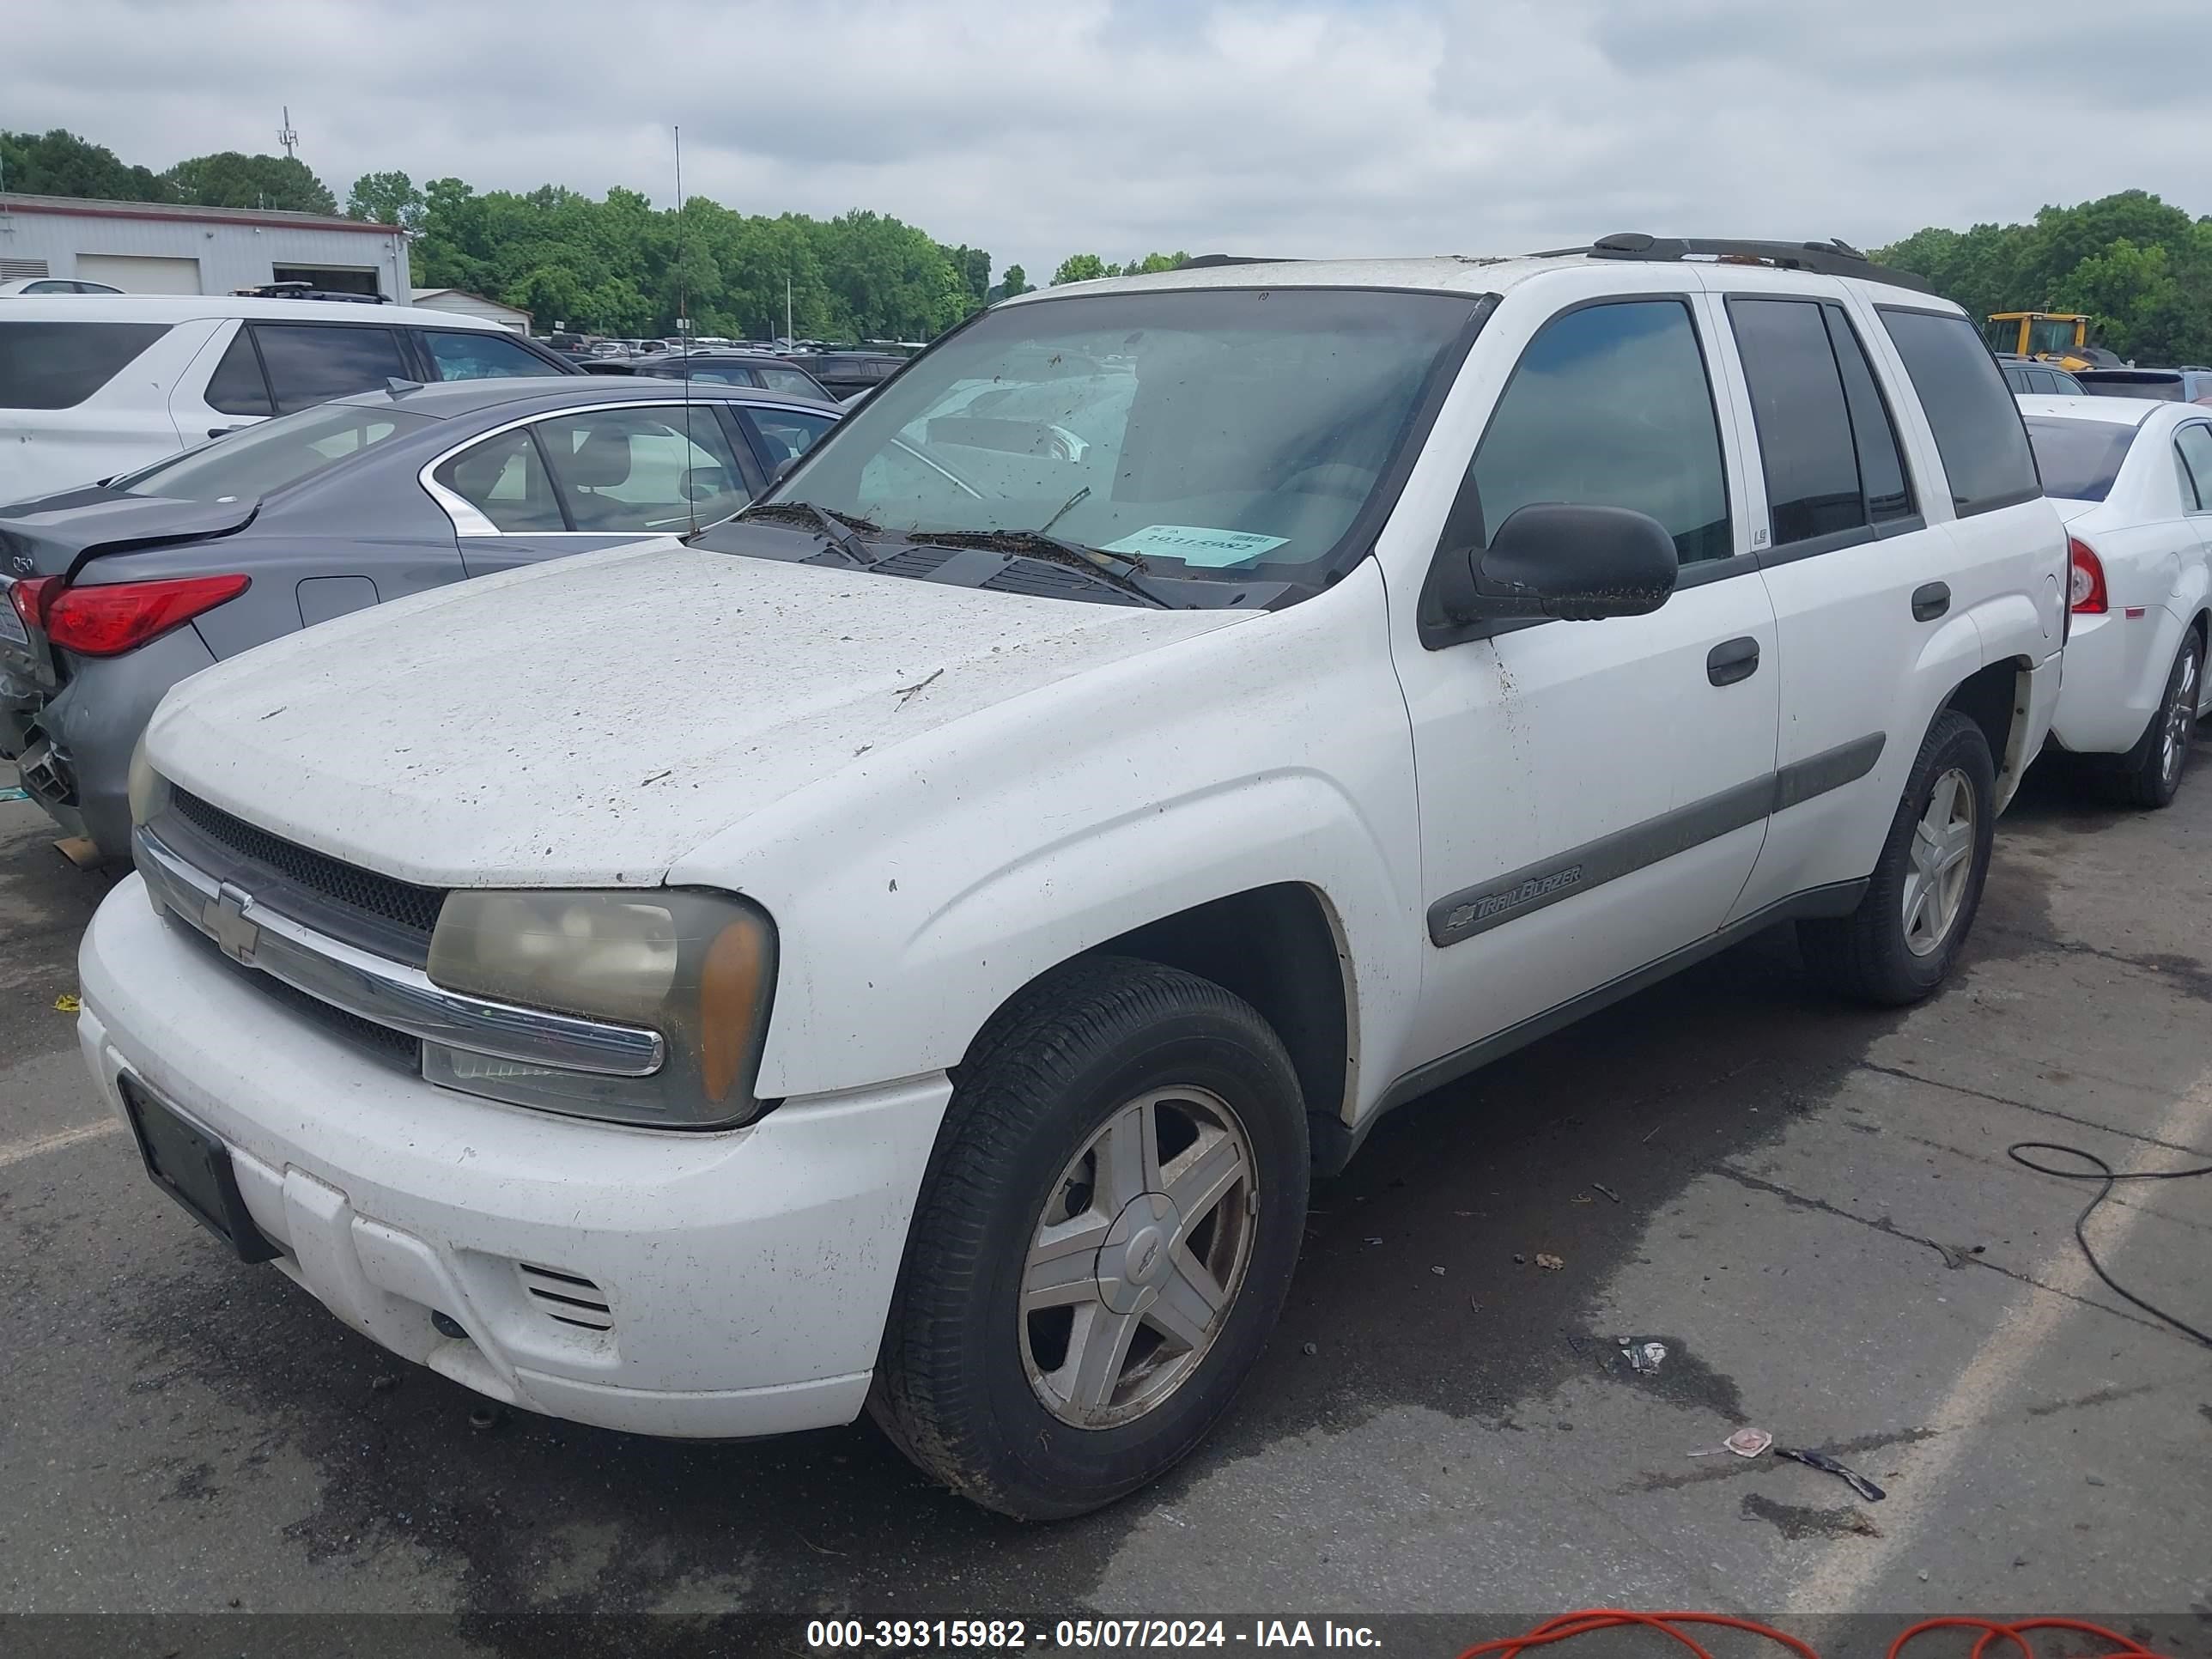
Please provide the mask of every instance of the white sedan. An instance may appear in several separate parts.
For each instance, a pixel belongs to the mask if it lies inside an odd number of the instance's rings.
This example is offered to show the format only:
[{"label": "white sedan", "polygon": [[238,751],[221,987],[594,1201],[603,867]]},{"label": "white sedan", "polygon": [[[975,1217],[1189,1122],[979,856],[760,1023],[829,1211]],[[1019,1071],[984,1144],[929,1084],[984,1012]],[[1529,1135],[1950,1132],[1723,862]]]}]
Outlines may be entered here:
[{"label": "white sedan", "polygon": [[2169,804],[2178,789],[2197,720],[2209,708],[2204,668],[2212,613],[2212,407],[2103,397],[2023,396],[2018,398],[2045,487],[2068,526],[2071,568],[2071,630],[2064,653],[2063,684],[2051,732],[2052,748],[2075,756],[2124,802],[2152,808]]}]

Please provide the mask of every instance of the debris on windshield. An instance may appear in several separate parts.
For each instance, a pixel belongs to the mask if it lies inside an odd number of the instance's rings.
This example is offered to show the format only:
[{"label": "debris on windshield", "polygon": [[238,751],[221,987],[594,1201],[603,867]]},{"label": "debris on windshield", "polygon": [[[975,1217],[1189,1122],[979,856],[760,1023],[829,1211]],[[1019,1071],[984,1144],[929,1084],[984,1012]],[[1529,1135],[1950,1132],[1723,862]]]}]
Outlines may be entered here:
[{"label": "debris on windshield", "polygon": [[899,688],[895,692],[902,706],[914,696],[931,684],[946,671],[941,666],[925,678],[913,685]]}]

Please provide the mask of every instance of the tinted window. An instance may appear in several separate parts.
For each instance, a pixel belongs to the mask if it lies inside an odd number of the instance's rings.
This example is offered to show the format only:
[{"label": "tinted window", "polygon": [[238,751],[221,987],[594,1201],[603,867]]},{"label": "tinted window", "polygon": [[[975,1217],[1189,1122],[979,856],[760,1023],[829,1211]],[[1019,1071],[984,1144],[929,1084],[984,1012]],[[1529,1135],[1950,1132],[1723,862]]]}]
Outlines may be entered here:
[{"label": "tinted window", "polygon": [[[751,387],[758,383],[750,370],[741,366],[709,364],[691,367],[687,378],[697,382]],[[679,371],[675,377],[685,378]]]},{"label": "tinted window", "polygon": [[441,380],[459,380],[556,374],[561,371],[524,347],[509,339],[491,333],[433,331],[423,337]]},{"label": "tinted window", "polygon": [[2142,375],[2139,377],[2123,373],[2076,377],[2087,395],[2142,398],[2162,401],[2185,401],[2179,376]]},{"label": "tinted window", "polygon": [[0,322],[0,406],[21,409],[64,409],[81,404],[169,331],[168,325],[90,322]]},{"label": "tinted window", "polygon": [[691,409],[624,409],[553,417],[536,424],[564,506],[577,531],[680,531],[728,517],[750,499],[713,408],[698,405]]},{"label": "tinted window", "polygon": [[525,427],[489,437],[442,464],[433,475],[437,482],[470,502],[498,530],[509,532],[560,532],[568,527],[538,447]]},{"label": "tinted window", "polygon": [[2096,501],[2106,500],[2135,436],[2136,428],[2109,422],[2038,416],[2029,417],[2026,424],[2046,494],[2057,498]]},{"label": "tinted window", "polygon": [[330,325],[255,324],[253,327],[278,410],[289,411],[368,390],[380,389],[390,378],[412,378],[391,329]]},{"label": "tinted window", "polygon": [[796,459],[835,422],[830,416],[755,407],[740,411],[740,416],[763,448],[771,471],[788,460]]},{"label": "tinted window", "polygon": [[1984,345],[1964,317],[1883,308],[1881,318],[1902,358],[1934,434],[1956,512],[1963,517],[2030,498],[2040,492],[2033,460],[2018,410]]},{"label": "tinted window", "polygon": [[263,371],[249,330],[240,327],[212,375],[204,398],[210,407],[226,413],[245,416],[269,416],[273,410]]},{"label": "tinted window", "polygon": [[1717,424],[1702,354],[1689,311],[1680,301],[1610,303],[1575,311],[1553,320],[1532,340],[1507,386],[1470,466],[1469,479],[1480,501],[1480,523],[1492,533],[1520,507],[1535,502],[1620,506],[1646,513],[1668,529],[1683,562],[1727,556],[1733,550]]},{"label": "tinted window", "polygon": [[1749,385],[1766,482],[1773,543],[1776,547],[1866,526],[1850,422],[1834,353],[1818,301],[1730,299],[1727,307]]},{"label": "tinted window", "polygon": [[809,375],[799,370],[779,367],[763,367],[757,371],[758,382],[767,389],[788,394],[818,398],[825,395],[823,388]]},{"label": "tinted window", "polygon": [[[2212,429],[2200,424],[2183,427],[2177,434],[2176,448],[2187,475],[2188,489],[2185,489],[2185,507],[2191,510],[2212,510]],[[2193,490],[2194,501],[2186,498]]]},{"label": "tinted window", "polygon": [[1911,515],[1917,510],[1889,407],[1872,370],[1857,333],[1841,307],[1824,302],[1821,308],[1844,389],[1863,489],[1870,521],[1876,523]]},{"label": "tinted window", "polygon": [[211,501],[253,499],[299,482],[367,448],[428,425],[427,417],[388,408],[364,408],[349,404],[328,404],[263,423],[118,479],[115,486],[135,495]]}]

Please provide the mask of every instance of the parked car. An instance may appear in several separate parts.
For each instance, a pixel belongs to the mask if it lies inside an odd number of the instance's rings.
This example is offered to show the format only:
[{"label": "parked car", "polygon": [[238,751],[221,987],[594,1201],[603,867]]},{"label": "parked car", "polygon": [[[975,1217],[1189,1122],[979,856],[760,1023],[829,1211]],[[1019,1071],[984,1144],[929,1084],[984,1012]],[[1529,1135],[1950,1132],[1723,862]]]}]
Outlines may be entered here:
[{"label": "parked car", "polygon": [[2078,371],[2075,377],[2084,392],[2093,396],[2201,403],[2212,402],[2212,369],[2194,366],[2179,368],[2099,368]]},{"label": "parked car", "polygon": [[806,372],[834,398],[842,399],[872,390],[902,368],[909,359],[896,352],[834,351],[794,352],[788,361]]},{"label": "parked car", "polygon": [[0,297],[31,295],[93,294],[116,295],[125,293],[125,289],[106,283],[82,279],[50,277],[29,277],[0,283]]},{"label": "parked car", "polygon": [[573,373],[557,356],[491,322],[416,307],[354,306],[297,300],[211,296],[31,296],[9,303],[0,316],[0,504],[129,471],[265,418],[400,380],[418,381]]},{"label": "parked car", "polygon": [[2212,639],[2212,408],[2106,397],[2069,398],[2035,397],[2020,400],[2045,489],[2055,499],[2069,532],[2071,629],[2065,652],[2064,683],[2051,731],[2051,748],[2128,805],[2161,808],[2174,799],[2199,717],[2212,710],[2204,674],[2208,637]]},{"label": "parked car", "polygon": [[1999,355],[1997,360],[2008,385],[2015,394],[2037,395],[2085,395],[2084,389],[2069,371],[2031,360]]},{"label": "parked car", "polygon": [[[504,1402],[625,1431],[739,1437],[845,1422],[865,1407],[932,1474],[988,1507],[1033,1518],[1088,1510],[1152,1480],[1202,1440],[1268,1340],[1300,1249],[1311,1170],[1337,1170],[1386,1111],[1739,939],[1792,921],[1813,971],[1859,1000],[1908,1004],[1942,985],[1974,920],[1996,823],[2057,700],[2066,544],[2003,379],[1960,308],[1841,248],[1626,238],[1551,257],[1213,266],[1025,295],[954,330],[843,420],[767,498],[718,527],[473,582],[269,645],[180,685],[152,720],[132,787],[138,869],[100,908],[81,956],[83,1050],[163,1186],[246,1260],[269,1259],[380,1344]],[[975,384],[1063,352],[1115,366],[1060,389],[1134,381],[1121,423],[1066,452],[1037,420],[965,415]]]},{"label": "parked car", "polygon": [[157,702],[179,680],[261,642],[352,611],[473,576],[712,521],[736,510],[836,419],[836,410],[748,390],[700,388],[687,403],[666,383],[568,377],[499,379],[362,394],[285,416],[111,481],[24,503],[0,515],[0,756],[16,759],[25,787],[70,836],[88,837],[102,857],[129,858],[127,775],[131,751]]},{"label": "parked car", "polygon": [[839,401],[806,371],[769,353],[710,349],[665,352],[636,360],[634,367],[638,374],[706,383],[758,387],[830,404]]}]

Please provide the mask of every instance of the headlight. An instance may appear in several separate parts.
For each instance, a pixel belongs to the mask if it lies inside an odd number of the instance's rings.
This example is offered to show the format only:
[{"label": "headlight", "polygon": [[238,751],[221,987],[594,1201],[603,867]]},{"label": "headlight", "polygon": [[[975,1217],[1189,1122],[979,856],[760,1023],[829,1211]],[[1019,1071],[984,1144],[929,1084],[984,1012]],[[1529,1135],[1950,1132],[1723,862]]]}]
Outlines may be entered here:
[{"label": "headlight", "polygon": [[133,827],[148,823],[166,806],[171,786],[153,769],[147,757],[145,735],[143,731],[131,757],[127,776],[127,799]]},{"label": "headlight", "polygon": [[758,1111],[753,1091],[774,982],[775,934],[766,915],[741,899],[690,890],[619,891],[460,891],[447,894],[434,933],[426,971],[444,988],[504,1002],[654,1029],[663,1035],[669,1055],[659,1071],[645,1078],[609,1077],[514,1062],[458,1048],[426,1042],[422,1073],[428,1080],[477,1095],[577,1115],[662,1127],[709,1127],[743,1122]]}]

